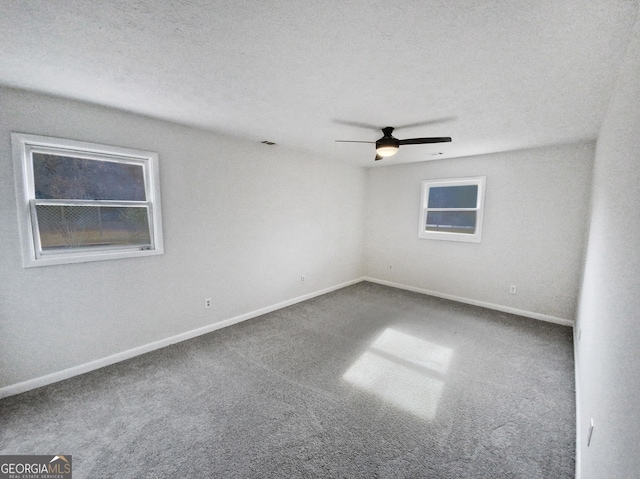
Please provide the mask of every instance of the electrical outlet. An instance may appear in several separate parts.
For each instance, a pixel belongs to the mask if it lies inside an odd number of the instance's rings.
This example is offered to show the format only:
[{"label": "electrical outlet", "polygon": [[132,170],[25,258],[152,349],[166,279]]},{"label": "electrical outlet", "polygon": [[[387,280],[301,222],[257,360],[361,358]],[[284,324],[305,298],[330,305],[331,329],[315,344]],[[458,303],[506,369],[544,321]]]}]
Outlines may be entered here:
[{"label": "electrical outlet", "polygon": [[301,283],[305,283],[306,279],[305,275],[302,275],[301,278]]},{"label": "electrical outlet", "polygon": [[517,289],[516,285],[511,285],[509,290],[510,294],[516,294]]},{"label": "electrical outlet", "polygon": [[212,307],[212,299],[210,298],[206,298],[205,301],[205,308],[207,309]]}]

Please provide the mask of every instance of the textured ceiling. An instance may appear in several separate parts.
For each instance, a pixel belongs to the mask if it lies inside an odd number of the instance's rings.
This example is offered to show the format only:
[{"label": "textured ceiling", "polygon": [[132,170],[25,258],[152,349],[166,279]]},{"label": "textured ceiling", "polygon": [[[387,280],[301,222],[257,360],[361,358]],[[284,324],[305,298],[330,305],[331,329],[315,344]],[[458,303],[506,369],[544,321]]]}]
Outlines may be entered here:
[{"label": "textured ceiling", "polygon": [[334,139],[376,140],[382,133],[353,124],[357,122],[381,127],[427,123],[396,130],[397,138],[420,136],[452,136],[452,144],[404,146],[394,157],[376,163],[387,164],[471,155],[596,138],[637,11],[637,0],[402,0],[388,1],[192,0],[159,1],[155,0],[0,0],[0,84],[64,96],[192,125],[254,141],[271,140],[281,146],[366,166],[373,166],[374,145],[335,143]]}]

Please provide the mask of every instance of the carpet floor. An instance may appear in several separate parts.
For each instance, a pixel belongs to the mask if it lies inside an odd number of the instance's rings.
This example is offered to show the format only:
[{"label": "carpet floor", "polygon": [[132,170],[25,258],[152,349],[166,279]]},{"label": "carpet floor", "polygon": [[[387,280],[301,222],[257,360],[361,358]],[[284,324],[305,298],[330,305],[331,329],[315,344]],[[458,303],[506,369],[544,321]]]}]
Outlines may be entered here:
[{"label": "carpet floor", "polygon": [[74,478],[478,478],[574,478],[575,406],[572,332],[570,328],[364,282],[124,362],[0,401],[0,454],[72,454]]}]

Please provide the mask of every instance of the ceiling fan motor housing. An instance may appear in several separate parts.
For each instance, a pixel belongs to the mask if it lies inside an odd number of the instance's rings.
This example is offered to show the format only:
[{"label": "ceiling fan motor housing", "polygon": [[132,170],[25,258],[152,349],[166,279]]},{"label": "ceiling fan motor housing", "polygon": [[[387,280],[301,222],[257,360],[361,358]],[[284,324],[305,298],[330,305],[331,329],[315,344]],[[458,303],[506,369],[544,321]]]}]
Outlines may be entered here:
[{"label": "ceiling fan motor housing", "polygon": [[384,157],[387,156],[392,156],[396,152],[400,145],[399,140],[392,136],[392,133],[394,129],[393,127],[387,127],[382,129],[383,133],[383,137],[376,141],[376,150],[380,156]]}]

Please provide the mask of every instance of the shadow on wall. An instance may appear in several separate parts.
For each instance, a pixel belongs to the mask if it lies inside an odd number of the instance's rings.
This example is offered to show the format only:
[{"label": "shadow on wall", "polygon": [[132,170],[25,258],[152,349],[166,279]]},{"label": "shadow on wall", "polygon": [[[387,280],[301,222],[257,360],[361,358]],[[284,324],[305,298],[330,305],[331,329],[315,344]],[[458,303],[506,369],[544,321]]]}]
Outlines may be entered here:
[{"label": "shadow on wall", "polygon": [[343,375],[343,379],[359,388],[376,395],[401,409],[426,420],[431,420],[435,418],[439,401],[444,387],[444,381],[453,353],[452,349],[388,328],[383,332]]}]

